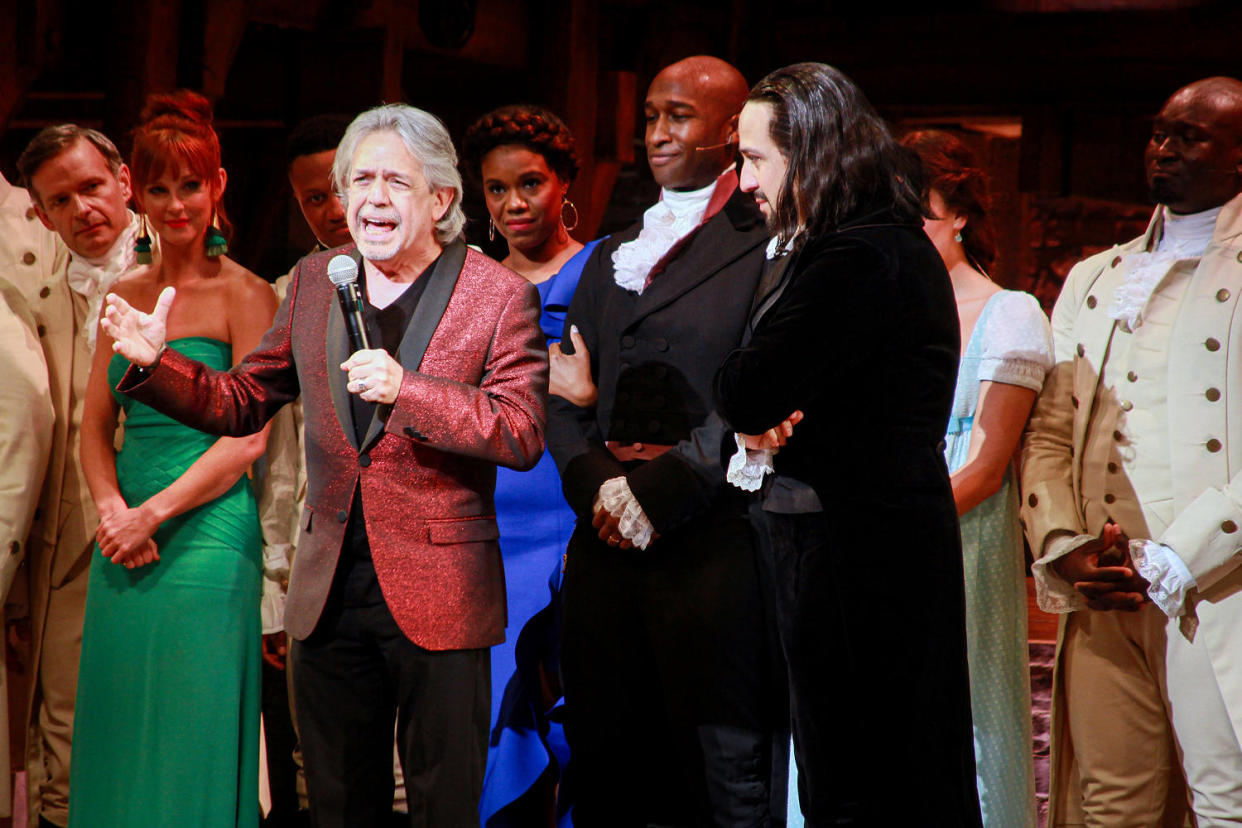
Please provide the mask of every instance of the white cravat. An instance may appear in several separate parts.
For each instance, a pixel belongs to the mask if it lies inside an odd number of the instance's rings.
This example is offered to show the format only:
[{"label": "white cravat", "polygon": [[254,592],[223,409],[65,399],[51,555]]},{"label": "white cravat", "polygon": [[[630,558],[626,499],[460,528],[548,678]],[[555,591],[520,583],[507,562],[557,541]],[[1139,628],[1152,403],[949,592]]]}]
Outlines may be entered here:
[{"label": "white cravat", "polygon": [[612,255],[615,282],[624,289],[642,293],[652,267],[679,241],[701,223],[718,182],[714,180],[709,186],[693,191],[678,191],[663,189],[661,200],[644,212],[642,222],[643,226],[637,238],[621,244]]},{"label": "white cravat", "polygon": [[75,253],[70,258],[67,275],[70,288],[87,299],[86,331],[89,350],[93,353],[97,334],[97,322],[104,296],[119,277],[135,265],[136,257],[134,246],[138,231],[139,218],[130,212],[130,222],[104,256],[97,258],[88,258]]},{"label": "white cravat", "polygon": [[1161,206],[1162,220],[1162,232],[1154,249],[1127,255],[1130,268],[1123,283],[1116,288],[1109,310],[1110,317],[1127,324],[1132,332],[1142,323],[1142,313],[1153,292],[1176,261],[1201,257],[1211,242],[1216,222],[1222,207],[1218,207],[1192,214],[1179,215],[1172,212],[1165,206]]}]

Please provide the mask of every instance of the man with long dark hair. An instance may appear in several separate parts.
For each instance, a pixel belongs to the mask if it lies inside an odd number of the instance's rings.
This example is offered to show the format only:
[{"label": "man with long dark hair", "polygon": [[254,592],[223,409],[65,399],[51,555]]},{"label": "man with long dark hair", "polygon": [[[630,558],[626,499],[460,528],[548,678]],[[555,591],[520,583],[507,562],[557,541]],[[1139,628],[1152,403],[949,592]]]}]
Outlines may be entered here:
[{"label": "man with long dark hair", "polygon": [[762,298],[749,343],[730,354],[715,378],[718,409],[735,431],[756,436],[779,426],[796,410],[804,415],[793,437],[774,458],[778,474],[810,487],[819,506],[766,515],[776,565],[778,622],[788,664],[801,804],[809,825],[906,825],[979,826],[965,651],[963,577],[956,511],[941,444],[951,406],[958,362],[959,328],[952,288],[942,260],[922,230],[922,206],[913,165],[858,88],[833,67],[807,62],[775,71],[753,88],[740,118],[741,186],[758,200],[779,248],[791,251],[782,279]]}]

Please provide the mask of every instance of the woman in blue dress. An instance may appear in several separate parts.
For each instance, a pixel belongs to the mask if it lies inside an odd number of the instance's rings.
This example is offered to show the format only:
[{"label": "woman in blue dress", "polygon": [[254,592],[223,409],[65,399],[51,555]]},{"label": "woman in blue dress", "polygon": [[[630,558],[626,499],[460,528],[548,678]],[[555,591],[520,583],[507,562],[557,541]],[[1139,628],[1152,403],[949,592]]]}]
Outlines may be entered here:
[{"label": "woman in blue dress", "polygon": [[[550,714],[560,699],[558,672],[559,597],[562,557],[574,525],[574,515],[562,497],[560,481],[552,457],[547,454],[527,473],[498,468],[495,497],[508,600],[507,642],[492,648],[492,707],[488,757],[479,820],[488,827],[548,824],[554,812],[558,781],[568,754],[560,724]],[[500,232],[510,248],[502,263],[536,285],[542,305],[541,325],[549,344],[551,371],[549,391],[586,407],[595,403],[586,350],[575,330],[570,333],[576,349],[572,355],[562,353],[559,345],[568,308],[583,267],[597,243],[581,244],[568,234],[578,224],[578,212],[566,194],[579,168],[572,134],[558,117],[539,106],[508,106],[486,114],[470,127],[463,141],[463,169],[481,182],[489,216],[489,238]],[[556,814],[562,825],[568,822],[567,813]]]},{"label": "woman in blue dress", "polygon": [[953,409],[945,439],[946,455],[961,526],[966,595],[967,642],[978,790],[985,828],[1036,828],[1024,558],[1013,459],[1034,400],[1053,361],[1048,321],[1032,295],[1000,288],[985,275],[997,255],[987,211],[986,179],[967,146],[949,133],[926,131],[907,135],[902,143],[917,152],[923,165],[931,214],[924,227],[948,268],[958,308],[962,348]]}]

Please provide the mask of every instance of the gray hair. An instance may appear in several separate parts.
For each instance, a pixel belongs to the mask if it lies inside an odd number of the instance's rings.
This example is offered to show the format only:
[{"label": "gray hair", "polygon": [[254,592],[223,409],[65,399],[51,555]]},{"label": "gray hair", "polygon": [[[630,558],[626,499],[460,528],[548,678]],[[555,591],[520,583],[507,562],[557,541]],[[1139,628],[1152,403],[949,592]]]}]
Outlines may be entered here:
[{"label": "gray hair", "polygon": [[124,162],[114,143],[106,136],[97,130],[68,123],[45,127],[30,142],[21,154],[17,162],[20,185],[28,189],[36,202],[42,206],[41,197],[34,188],[31,180],[41,166],[69,149],[80,140],[85,140],[96,148],[104,158],[114,177],[118,175]]},{"label": "gray hair", "polygon": [[435,238],[442,246],[460,237],[465,221],[465,216],[461,206],[463,186],[457,166],[457,155],[447,129],[437,117],[427,112],[405,104],[388,104],[362,112],[348,127],[336,153],[332,173],[333,183],[344,205],[348,203],[348,185],[352,174],[353,158],[358,145],[365,137],[380,131],[391,131],[399,137],[407,149],[422,165],[423,175],[431,189],[447,188],[453,190],[453,198],[445,214],[435,225]]}]

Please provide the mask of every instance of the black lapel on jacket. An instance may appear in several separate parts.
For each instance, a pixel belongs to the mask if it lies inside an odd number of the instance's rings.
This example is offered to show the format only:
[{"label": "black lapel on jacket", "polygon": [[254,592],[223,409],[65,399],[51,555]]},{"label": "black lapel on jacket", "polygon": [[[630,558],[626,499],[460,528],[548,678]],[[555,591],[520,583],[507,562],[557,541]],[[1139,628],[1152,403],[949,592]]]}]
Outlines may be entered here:
[{"label": "black lapel on jacket", "polygon": [[[325,353],[328,383],[333,404],[342,431],[353,446],[358,449],[356,434],[353,424],[352,411],[347,388],[347,374],[338,367],[351,355],[347,332],[335,293],[335,288],[328,286],[329,301],[336,307],[329,311],[325,343]],[[356,248],[347,254],[360,265],[362,256]],[[321,278],[327,283],[326,264]]]},{"label": "black lapel on jacket", "polygon": [[748,323],[748,331],[753,331],[759,320],[772,306],[782,294],[788,283],[788,278],[792,272],[791,263],[797,254],[789,254],[768,262],[767,270],[761,279],[752,304],[750,319]]},{"label": "black lapel on jacket", "polygon": [[[396,359],[406,369],[415,371],[419,367],[431,339],[450,301],[467,254],[467,246],[458,239],[445,247],[433,271],[426,277],[429,281],[401,340]],[[360,449],[366,451],[382,433],[384,424],[377,407]]]},{"label": "black lapel on jacket", "polygon": [[[663,272],[657,274],[637,301],[631,323],[664,307],[734,262],[750,253],[756,247],[766,244],[768,236],[761,215],[755,206],[752,195],[737,190],[722,210],[698,230],[688,244]],[[746,241],[739,241],[739,235],[743,236]]]}]

